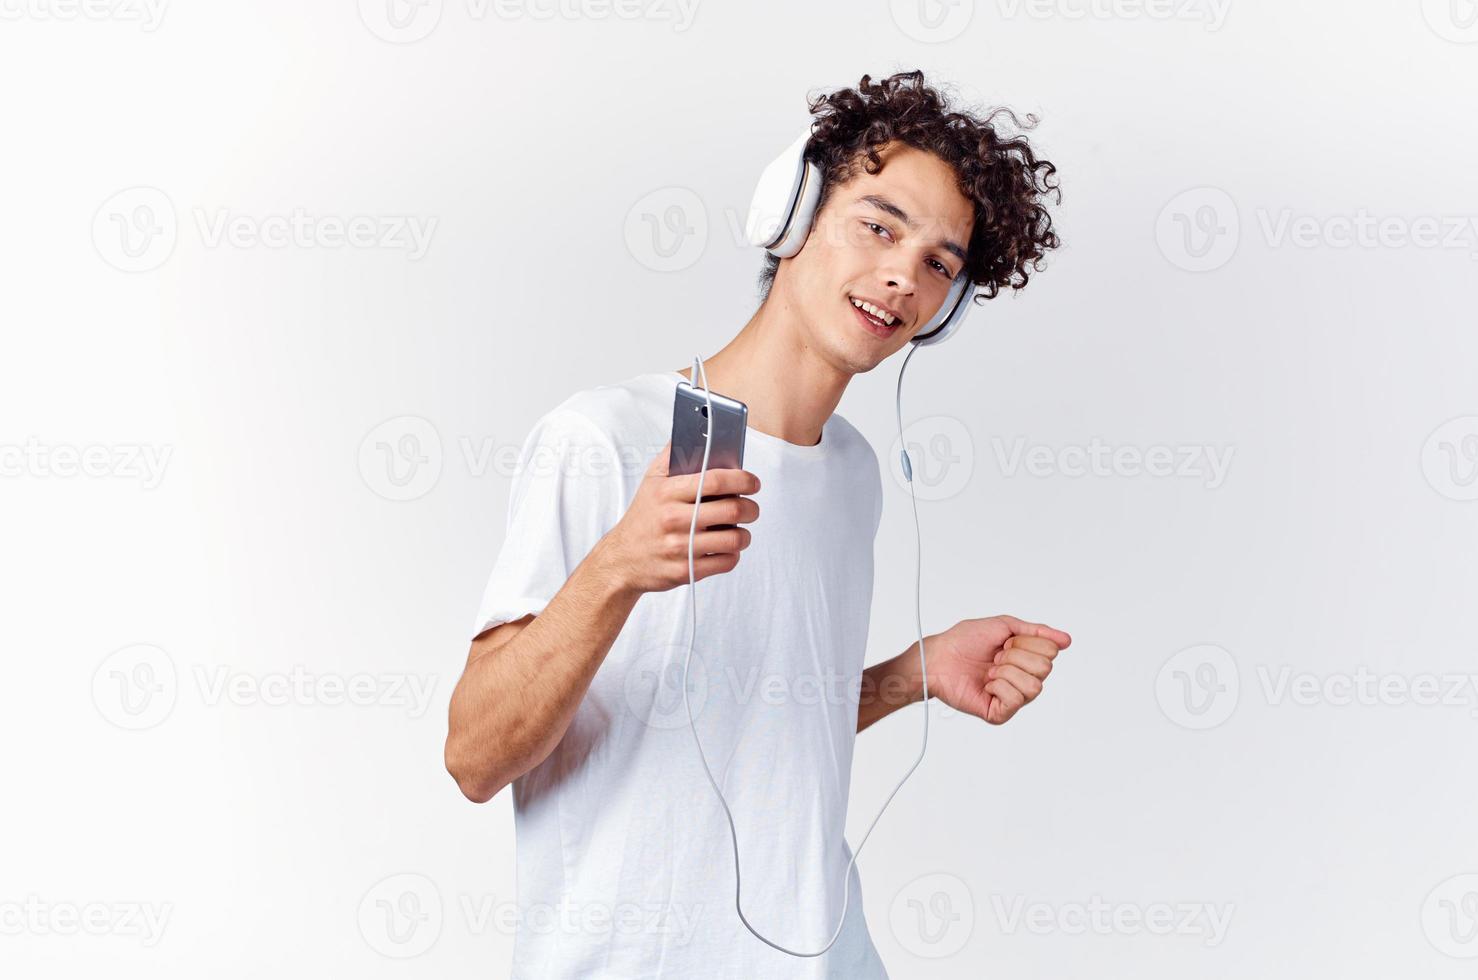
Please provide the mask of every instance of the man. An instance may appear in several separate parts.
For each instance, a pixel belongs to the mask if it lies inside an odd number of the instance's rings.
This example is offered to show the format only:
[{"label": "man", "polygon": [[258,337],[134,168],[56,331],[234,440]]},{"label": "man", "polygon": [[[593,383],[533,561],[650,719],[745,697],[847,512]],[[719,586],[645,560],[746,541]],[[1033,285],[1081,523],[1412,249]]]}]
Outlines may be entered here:
[{"label": "man", "polygon": [[[941,306],[953,278],[963,271],[988,294],[1025,285],[1028,268],[1058,242],[1041,202],[1054,169],[1019,138],[1003,139],[986,120],[955,112],[913,71],[817,99],[807,155],[824,170],[824,192],[806,245],[791,258],[766,260],[760,307],[730,343],[703,362],[710,388],[749,405],[745,469],[708,471],[693,554],[700,624],[686,700],[737,827],[745,916],[763,935],[794,950],[817,950],[831,937],[847,890],[847,914],[837,941],[824,956],[797,959],[757,941],[738,921],[729,833],[693,746],[680,678],[691,632],[687,541],[698,476],[666,473],[674,389],[689,371],[655,372],[577,393],[543,416],[525,443],[509,506],[508,533],[484,596],[468,661],[451,703],[445,762],[465,796],[480,803],[513,784],[518,844],[519,925],[515,977],[886,978],[863,917],[860,882],[843,835],[855,735],[923,695],[917,645],[863,671],[882,492],[878,459],[866,440],[835,410],[849,381],[900,351]],[[1047,625],[996,616],[963,621],[925,639],[929,696],[998,725],[1036,697],[1069,635]]]}]

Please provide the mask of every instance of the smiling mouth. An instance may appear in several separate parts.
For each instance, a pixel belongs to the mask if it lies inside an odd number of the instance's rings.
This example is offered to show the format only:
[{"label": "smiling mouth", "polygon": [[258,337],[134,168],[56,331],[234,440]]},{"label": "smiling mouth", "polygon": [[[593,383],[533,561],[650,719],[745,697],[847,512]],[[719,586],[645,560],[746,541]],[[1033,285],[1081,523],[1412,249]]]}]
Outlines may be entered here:
[{"label": "smiling mouth", "polygon": [[895,321],[894,325],[889,326],[883,321],[859,308],[848,298],[848,304],[858,321],[873,334],[881,338],[889,338],[899,327],[902,321]]}]

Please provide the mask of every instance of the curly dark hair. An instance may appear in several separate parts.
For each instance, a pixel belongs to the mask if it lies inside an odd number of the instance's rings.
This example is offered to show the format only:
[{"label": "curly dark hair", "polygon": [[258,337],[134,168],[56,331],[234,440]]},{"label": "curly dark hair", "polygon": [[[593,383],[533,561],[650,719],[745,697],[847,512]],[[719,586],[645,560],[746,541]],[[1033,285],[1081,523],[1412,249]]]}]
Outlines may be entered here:
[{"label": "curly dark hair", "polygon": [[[1036,155],[1024,136],[999,133],[993,123],[1004,114],[1018,131],[1037,125],[1037,118],[1028,113],[1026,126],[1009,108],[996,108],[983,115],[952,110],[945,96],[925,83],[922,70],[896,73],[875,83],[865,74],[856,89],[844,88],[807,101],[815,120],[804,156],[821,168],[824,183],[817,214],[836,187],[849,181],[862,166],[871,175],[883,166],[878,150],[892,140],[933,153],[956,170],[961,193],[974,202],[974,223],[963,271],[989,300],[1005,286],[1019,291],[1029,280],[1028,268],[1040,272],[1045,252],[1061,244],[1043,202],[1050,193],[1060,205],[1061,192],[1054,180],[1057,167]],[[767,300],[780,260],[768,254],[759,278],[761,303]]]}]

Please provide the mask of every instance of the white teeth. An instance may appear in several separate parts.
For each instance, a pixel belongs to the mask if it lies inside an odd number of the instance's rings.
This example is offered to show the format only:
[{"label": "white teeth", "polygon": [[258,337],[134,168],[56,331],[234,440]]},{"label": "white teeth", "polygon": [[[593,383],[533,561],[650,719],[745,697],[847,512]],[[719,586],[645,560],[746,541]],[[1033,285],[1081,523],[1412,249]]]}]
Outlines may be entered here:
[{"label": "white teeth", "polygon": [[886,325],[891,326],[897,321],[897,318],[876,307],[869,303],[854,299],[852,301],[854,305],[884,322]]}]

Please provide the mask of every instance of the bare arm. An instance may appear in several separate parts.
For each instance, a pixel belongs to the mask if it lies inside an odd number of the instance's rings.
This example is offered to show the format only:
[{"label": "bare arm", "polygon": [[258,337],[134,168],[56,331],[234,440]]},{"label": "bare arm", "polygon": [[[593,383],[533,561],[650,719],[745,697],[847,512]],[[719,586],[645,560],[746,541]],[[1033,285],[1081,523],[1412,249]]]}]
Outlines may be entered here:
[{"label": "bare arm", "polygon": [[[918,642],[914,642],[904,653],[864,669],[859,695],[859,707],[857,729],[858,734],[880,719],[907,705],[922,700],[923,692],[919,668]],[[929,649],[930,638],[925,638],[925,650]]]},{"label": "bare arm", "polygon": [[532,616],[485,631],[473,641],[464,673],[452,695],[445,756],[447,767],[465,796],[477,803],[486,802],[510,782],[548,757],[567,729],[596,672],[641,595],[624,584],[601,540],[536,618]]}]

